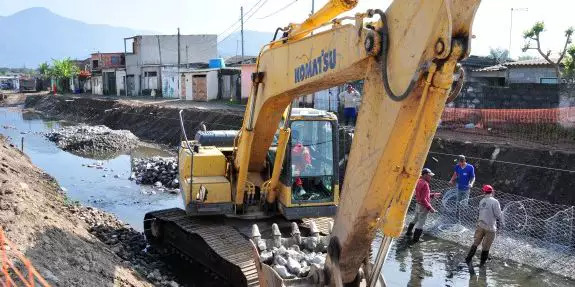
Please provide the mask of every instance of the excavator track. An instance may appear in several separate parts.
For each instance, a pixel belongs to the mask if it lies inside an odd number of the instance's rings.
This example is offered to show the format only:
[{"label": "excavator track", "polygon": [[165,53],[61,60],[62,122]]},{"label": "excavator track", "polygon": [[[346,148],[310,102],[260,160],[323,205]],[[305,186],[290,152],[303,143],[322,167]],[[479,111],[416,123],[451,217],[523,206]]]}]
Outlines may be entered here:
[{"label": "excavator track", "polygon": [[248,239],[231,226],[225,225],[211,219],[203,217],[190,217],[183,209],[175,208],[146,213],[144,220],[144,230],[147,240],[151,245],[175,251],[201,264],[234,286],[259,286],[258,275],[252,253],[252,247]]}]

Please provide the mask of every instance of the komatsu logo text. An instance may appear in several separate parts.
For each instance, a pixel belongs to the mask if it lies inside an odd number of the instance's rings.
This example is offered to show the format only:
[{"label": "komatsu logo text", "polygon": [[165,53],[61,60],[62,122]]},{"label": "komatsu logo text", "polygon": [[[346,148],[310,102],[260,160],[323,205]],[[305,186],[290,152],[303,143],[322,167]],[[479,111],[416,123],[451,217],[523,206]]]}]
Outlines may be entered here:
[{"label": "komatsu logo text", "polygon": [[301,81],[328,71],[328,70],[335,69],[336,65],[336,49],[332,49],[334,50],[326,51],[322,50],[320,55],[318,57],[310,59],[307,63],[301,65],[294,70],[295,84]]}]

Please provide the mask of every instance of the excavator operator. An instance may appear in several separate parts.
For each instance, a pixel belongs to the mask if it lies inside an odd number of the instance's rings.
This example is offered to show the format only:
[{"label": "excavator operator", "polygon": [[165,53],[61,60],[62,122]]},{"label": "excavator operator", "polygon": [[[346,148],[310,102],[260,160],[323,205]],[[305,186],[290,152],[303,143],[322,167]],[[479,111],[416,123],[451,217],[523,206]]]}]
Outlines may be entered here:
[{"label": "excavator operator", "polygon": [[311,155],[308,147],[303,145],[303,141],[299,134],[299,131],[293,130],[291,134],[292,138],[293,147],[291,151],[292,164],[293,168],[293,172],[296,177],[295,179],[295,183],[297,190],[296,192],[301,195],[306,193],[303,187],[303,182],[300,176],[305,170],[307,168],[311,167]]}]

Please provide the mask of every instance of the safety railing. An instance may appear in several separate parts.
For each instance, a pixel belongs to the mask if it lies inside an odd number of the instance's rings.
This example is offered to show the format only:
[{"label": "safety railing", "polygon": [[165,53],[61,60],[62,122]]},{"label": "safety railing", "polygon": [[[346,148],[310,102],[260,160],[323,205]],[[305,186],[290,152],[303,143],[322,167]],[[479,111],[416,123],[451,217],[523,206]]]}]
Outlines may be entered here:
[{"label": "safety railing", "polygon": [[23,254],[19,252],[14,244],[8,240],[2,228],[0,226],[0,286],[5,287],[12,287],[21,286],[32,287],[37,286],[48,287],[50,286],[42,276],[37,271],[32,265],[30,261]]}]

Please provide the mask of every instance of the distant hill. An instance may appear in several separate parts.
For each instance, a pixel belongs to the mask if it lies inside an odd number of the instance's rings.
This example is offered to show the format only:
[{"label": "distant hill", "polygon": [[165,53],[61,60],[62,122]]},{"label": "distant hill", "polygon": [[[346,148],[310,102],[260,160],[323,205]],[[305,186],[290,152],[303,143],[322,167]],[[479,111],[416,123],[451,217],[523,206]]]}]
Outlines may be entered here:
[{"label": "distant hill", "polygon": [[0,17],[0,67],[22,67],[35,68],[44,61],[49,61],[53,58],[60,58],[69,57],[79,59],[85,59],[93,52],[112,52],[124,50],[123,38],[141,34],[149,34],[154,32],[134,30],[127,28],[90,24],[60,16],[45,8],[30,8],[8,16]]},{"label": "distant hill", "polygon": [[[245,56],[257,56],[260,50],[263,45],[270,42],[273,38],[273,32],[262,32],[246,30],[244,33],[244,42]],[[218,44],[218,52],[220,56],[224,57],[235,56],[237,50],[237,55],[241,55],[241,32],[235,32],[225,39]],[[278,37],[282,37],[279,34]]]},{"label": "distant hill", "polygon": [[[0,16],[0,67],[26,68],[36,68],[40,63],[66,57],[74,59],[86,59],[91,53],[100,52],[119,52],[124,51],[123,38],[145,34],[156,34],[158,32],[137,30],[127,28],[85,23],[58,15],[45,8],[37,8],[26,9],[9,16]],[[252,31],[245,30],[244,35],[246,56],[256,56],[263,45],[273,39],[273,33]],[[218,44],[218,51],[221,57],[236,56],[236,50],[239,56],[241,52],[240,32],[236,32]]]}]

